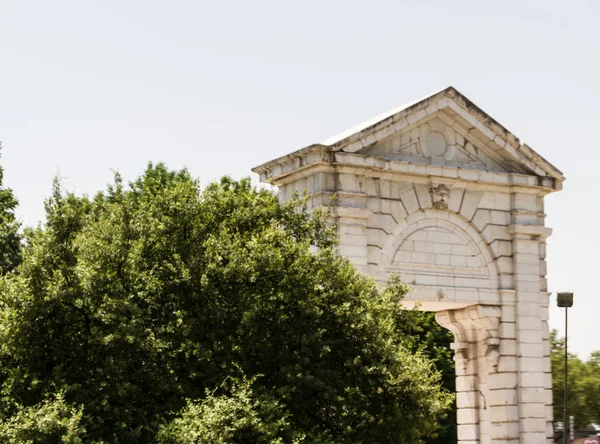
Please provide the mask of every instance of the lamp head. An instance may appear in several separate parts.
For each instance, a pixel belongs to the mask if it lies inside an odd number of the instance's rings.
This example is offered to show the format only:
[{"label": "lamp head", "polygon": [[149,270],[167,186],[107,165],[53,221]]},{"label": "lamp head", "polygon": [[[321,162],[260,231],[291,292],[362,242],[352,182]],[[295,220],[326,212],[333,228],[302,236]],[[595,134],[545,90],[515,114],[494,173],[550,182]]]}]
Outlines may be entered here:
[{"label": "lamp head", "polygon": [[573,293],[571,292],[558,292],[557,295],[557,306],[560,307],[572,307],[573,305]]}]

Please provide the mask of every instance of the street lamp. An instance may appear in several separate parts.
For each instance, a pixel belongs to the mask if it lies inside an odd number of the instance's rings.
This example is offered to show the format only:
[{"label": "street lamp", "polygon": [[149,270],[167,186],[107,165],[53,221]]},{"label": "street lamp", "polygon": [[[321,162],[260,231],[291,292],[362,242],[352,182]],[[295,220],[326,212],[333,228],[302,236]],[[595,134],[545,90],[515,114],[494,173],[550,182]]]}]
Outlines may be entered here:
[{"label": "street lamp", "polygon": [[568,386],[567,382],[568,372],[568,358],[567,354],[568,334],[568,308],[573,306],[573,292],[557,292],[557,307],[565,307],[565,335],[564,358],[564,390],[563,413],[563,443],[567,444],[567,400]]}]

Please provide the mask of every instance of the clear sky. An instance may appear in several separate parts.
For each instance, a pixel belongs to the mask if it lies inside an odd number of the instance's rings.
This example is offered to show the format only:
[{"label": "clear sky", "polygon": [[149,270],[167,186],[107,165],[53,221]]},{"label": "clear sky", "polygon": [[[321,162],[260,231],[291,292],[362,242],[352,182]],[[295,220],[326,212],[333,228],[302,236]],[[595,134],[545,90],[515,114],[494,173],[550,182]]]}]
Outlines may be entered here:
[{"label": "clear sky", "polygon": [[[116,169],[129,181],[142,171],[148,161],[163,161],[173,168],[186,167],[205,182],[227,174],[237,178],[249,175],[251,167],[332,135],[370,117],[451,84],[565,173],[565,190],[546,198],[547,225],[555,229],[548,246],[549,290],[570,289],[575,292],[575,305],[570,312],[570,348],[586,359],[591,350],[600,350],[600,260],[600,207],[594,196],[599,177],[600,87],[600,4],[597,0],[484,2],[478,1],[284,1],[112,0],[94,1],[0,0],[0,136],[6,185],[12,187],[20,201],[19,218],[28,226],[44,219],[43,200],[49,195],[52,179],[58,172],[69,190],[89,194],[105,187]],[[563,312],[552,307],[550,324],[562,332]]]}]

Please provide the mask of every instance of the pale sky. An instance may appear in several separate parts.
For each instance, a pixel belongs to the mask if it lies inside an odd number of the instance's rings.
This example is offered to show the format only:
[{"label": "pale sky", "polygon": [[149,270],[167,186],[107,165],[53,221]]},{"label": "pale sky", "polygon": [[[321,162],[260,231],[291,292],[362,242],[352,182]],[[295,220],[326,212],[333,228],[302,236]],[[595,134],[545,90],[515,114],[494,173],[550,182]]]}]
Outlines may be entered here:
[{"label": "pale sky", "polygon": [[[0,135],[6,186],[12,187],[20,201],[19,218],[28,226],[44,219],[43,201],[50,193],[52,177],[59,173],[68,189],[83,194],[103,189],[116,169],[129,181],[144,169],[148,161],[165,161],[170,168],[186,167],[205,182],[227,174],[237,178],[250,175],[252,167],[328,137],[391,108],[452,85],[565,173],[564,191],[546,197],[547,225],[555,229],[547,247],[550,291],[573,289],[576,303],[569,313],[569,348],[585,359],[592,350],[600,350],[600,289],[595,278],[600,276],[600,208],[594,196],[600,174],[599,132],[600,126],[600,3],[596,0],[483,2],[479,1],[271,1],[113,0],[94,1],[0,0]],[[552,307],[549,323],[563,333],[564,312]]]}]

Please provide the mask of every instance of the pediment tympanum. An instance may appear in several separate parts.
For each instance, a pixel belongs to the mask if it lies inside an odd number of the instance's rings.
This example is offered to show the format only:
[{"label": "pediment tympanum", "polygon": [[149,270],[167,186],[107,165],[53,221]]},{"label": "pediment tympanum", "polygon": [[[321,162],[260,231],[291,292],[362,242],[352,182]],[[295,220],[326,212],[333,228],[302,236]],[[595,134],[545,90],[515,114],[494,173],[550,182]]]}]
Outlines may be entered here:
[{"label": "pediment tympanum", "polygon": [[443,111],[438,112],[414,127],[403,130],[358,151],[357,154],[409,162],[448,166],[452,167],[497,172],[507,172],[507,167],[501,165],[502,160],[490,153],[488,148],[469,134],[467,130]]}]

